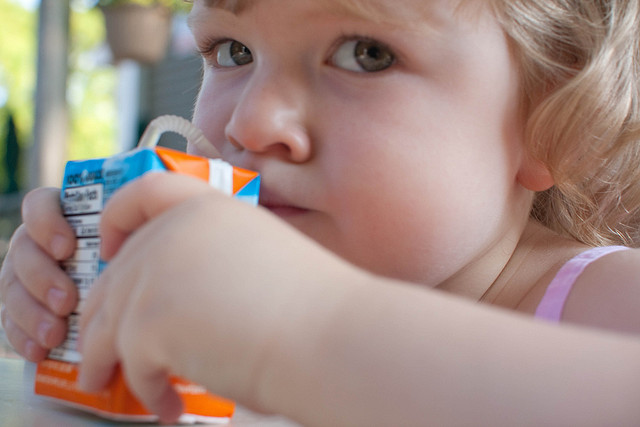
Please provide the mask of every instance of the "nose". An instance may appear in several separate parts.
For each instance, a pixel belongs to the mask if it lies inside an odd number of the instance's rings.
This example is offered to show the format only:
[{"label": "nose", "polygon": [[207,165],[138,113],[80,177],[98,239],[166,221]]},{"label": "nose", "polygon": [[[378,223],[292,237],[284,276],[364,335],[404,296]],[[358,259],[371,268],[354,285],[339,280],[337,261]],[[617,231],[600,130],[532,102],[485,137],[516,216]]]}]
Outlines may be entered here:
[{"label": "nose", "polygon": [[304,112],[304,95],[301,91],[299,86],[292,84],[287,84],[286,80],[272,76],[253,76],[247,83],[233,111],[231,118],[225,127],[225,135],[228,141],[237,148],[257,153],[280,155],[295,163],[301,163],[306,161],[310,158],[312,153],[310,140],[305,123]]}]

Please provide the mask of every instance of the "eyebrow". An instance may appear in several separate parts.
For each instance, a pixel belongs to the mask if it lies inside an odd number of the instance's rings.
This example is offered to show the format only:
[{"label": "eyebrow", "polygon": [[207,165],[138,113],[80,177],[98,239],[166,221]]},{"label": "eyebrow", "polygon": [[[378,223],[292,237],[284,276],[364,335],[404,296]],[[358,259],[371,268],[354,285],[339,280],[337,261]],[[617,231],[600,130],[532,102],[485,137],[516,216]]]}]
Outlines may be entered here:
[{"label": "eyebrow", "polygon": [[[417,24],[421,26],[425,24],[431,31],[435,30],[434,23],[434,17],[430,7],[430,1],[421,2],[421,7],[403,7],[398,5],[395,0],[314,0],[330,8],[336,13],[358,19],[362,19],[382,24],[400,25],[404,27],[411,27]],[[229,12],[237,16],[258,4],[259,0],[202,0],[205,7]],[[470,0],[453,0],[457,2],[455,9],[457,14],[471,4],[484,4],[484,1]],[[198,20],[195,16],[190,16],[189,21],[192,23]]]},{"label": "eyebrow", "polygon": [[255,4],[255,0],[203,0],[206,7],[223,9],[230,12],[234,14],[239,14],[254,4]]},{"label": "eyebrow", "polygon": [[[411,11],[402,11],[406,13],[400,13],[398,7],[394,4],[390,5],[388,1],[370,0],[350,0],[346,1],[332,0],[318,0],[326,6],[331,6],[339,13],[358,18],[376,21],[380,22],[387,21],[394,15],[402,16],[403,20],[410,16],[418,15],[415,10]],[[256,4],[259,0],[203,0],[205,6],[211,8],[215,8],[227,11],[237,15],[250,8]]]}]

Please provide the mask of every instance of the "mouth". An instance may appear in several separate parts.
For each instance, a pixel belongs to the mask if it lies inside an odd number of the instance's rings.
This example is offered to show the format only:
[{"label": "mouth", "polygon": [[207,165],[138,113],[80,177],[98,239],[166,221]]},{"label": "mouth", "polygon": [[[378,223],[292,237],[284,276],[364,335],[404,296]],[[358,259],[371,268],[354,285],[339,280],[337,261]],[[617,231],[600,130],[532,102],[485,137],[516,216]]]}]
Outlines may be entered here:
[{"label": "mouth", "polygon": [[259,205],[280,217],[285,218],[300,215],[309,211],[308,209],[302,208],[271,192],[268,190],[264,189],[260,191],[259,201]]}]

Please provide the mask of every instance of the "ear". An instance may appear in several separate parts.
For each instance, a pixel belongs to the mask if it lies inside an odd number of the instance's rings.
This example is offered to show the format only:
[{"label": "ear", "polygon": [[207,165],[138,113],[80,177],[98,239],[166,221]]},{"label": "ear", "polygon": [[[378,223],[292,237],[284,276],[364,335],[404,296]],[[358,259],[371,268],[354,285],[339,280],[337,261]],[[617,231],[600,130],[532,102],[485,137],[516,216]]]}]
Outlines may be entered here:
[{"label": "ear", "polygon": [[547,190],[554,185],[554,180],[548,167],[542,162],[534,158],[529,155],[525,155],[519,170],[516,176],[517,182],[527,189],[536,192]]}]

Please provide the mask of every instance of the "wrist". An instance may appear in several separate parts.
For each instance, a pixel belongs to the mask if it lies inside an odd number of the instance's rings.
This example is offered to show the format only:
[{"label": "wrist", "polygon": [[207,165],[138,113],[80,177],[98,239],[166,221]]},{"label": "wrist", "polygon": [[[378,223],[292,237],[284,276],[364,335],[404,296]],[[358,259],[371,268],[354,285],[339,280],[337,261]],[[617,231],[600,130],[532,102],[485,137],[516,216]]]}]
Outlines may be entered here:
[{"label": "wrist", "polygon": [[[276,412],[295,418],[297,414],[307,413],[324,407],[322,400],[322,390],[323,384],[331,383],[331,363],[327,350],[333,347],[328,343],[335,339],[336,330],[358,302],[363,291],[376,280],[375,276],[340,261],[330,272],[323,270],[321,274],[306,273],[304,278],[295,284],[296,288],[286,306],[281,312],[280,320],[259,358],[255,372],[254,404],[256,409],[266,412]],[[327,263],[318,263],[326,267]]]}]

